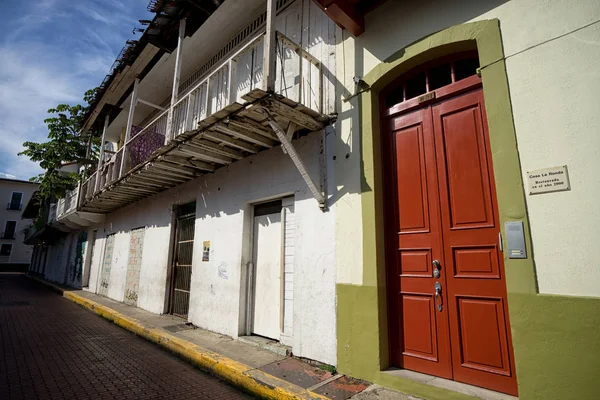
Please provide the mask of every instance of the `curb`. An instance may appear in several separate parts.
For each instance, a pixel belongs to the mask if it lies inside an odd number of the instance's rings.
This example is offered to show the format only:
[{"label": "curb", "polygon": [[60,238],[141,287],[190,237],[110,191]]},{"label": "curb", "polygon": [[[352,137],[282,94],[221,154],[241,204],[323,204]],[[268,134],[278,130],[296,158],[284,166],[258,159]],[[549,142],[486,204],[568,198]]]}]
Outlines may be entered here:
[{"label": "curb", "polygon": [[245,391],[265,399],[280,400],[292,399],[297,400],[324,400],[328,398],[305,389],[301,387],[211,351],[158,329],[145,327],[140,321],[122,314],[110,308],[71,292],[37,277],[25,273],[25,276],[42,284],[73,302],[97,314],[123,328],[175,354],[185,361]]}]

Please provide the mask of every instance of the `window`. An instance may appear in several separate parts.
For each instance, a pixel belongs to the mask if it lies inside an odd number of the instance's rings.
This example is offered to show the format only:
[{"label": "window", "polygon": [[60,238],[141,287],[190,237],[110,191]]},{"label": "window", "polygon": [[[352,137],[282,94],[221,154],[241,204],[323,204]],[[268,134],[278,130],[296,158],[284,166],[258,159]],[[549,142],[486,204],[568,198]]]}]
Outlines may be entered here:
[{"label": "window", "polygon": [[10,210],[21,210],[22,204],[23,193],[19,192],[13,192],[11,198],[10,203],[8,203],[8,205],[7,209]]},{"label": "window", "polygon": [[0,256],[9,256],[11,255],[12,245],[13,244],[2,244],[0,247]]},{"label": "window", "polygon": [[15,233],[16,229],[17,221],[6,221],[4,231],[2,237],[4,239],[15,239]]},{"label": "window", "polygon": [[426,65],[418,67],[414,70],[409,72],[402,77],[400,82],[395,89],[388,93],[385,99],[385,106],[389,108],[408,100],[413,99],[430,92],[477,74],[477,70],[479,67],[479,61],[478,56],[470,53],[463,53],[455,56],[456,58],[449,61],[435,61]]}]

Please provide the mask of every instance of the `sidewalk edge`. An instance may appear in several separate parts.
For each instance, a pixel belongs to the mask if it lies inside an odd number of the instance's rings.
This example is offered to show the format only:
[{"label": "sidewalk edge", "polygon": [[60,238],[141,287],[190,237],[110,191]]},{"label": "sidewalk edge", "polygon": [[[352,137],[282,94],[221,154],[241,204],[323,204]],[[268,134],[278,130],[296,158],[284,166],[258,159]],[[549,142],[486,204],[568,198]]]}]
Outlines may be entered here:
[{"label": "sidewalk edge", "polygon": [[266,399],[281,400],[292,399],[296,400],[321,399],[325,400],[329,398],[309,391],[301,387],[254,368],[241,363],[174,336],[160,329],[146,327],[139,321],[131,317],[126,316],[106,306],[67,290],[35,276],[24,274],[29,278],[43,284],[64,297],[127,330],[177,355],[187,362],[217,377],[250,393]]}]

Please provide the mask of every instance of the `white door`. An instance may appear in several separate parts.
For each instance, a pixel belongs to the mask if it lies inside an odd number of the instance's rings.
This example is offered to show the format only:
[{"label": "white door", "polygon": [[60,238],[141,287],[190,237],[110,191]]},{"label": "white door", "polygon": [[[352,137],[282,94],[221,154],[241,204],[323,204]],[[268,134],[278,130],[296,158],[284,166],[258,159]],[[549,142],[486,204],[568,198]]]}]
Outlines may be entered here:
[{"label": "white door", "polygon": [[276,201],[255,206],[253,251],[254,259],[254,294],[253,333],[262,336],[279,340],[281,332],[281,324],[280,320],[281,310],[281,270],[282,248],[281,201]]}]

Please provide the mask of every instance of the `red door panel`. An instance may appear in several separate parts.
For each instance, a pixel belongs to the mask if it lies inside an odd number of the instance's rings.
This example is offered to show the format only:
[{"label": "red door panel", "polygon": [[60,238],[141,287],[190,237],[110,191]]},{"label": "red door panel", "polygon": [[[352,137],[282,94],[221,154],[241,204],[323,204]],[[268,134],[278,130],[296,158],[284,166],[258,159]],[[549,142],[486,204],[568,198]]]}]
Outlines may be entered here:
[{"label": "red door panel", "polygon": [[[477,90],[383,121],[384,177],[386,193],[385,203],[387,208],[386,227],[389,293],[389,312],[392,364],[399,367],[451,379],[516,395],[517,389],[508,315],[503,260],[498,244],[499,222],[486,118],[481,89]],[[440,263],[440,277],[434,277],[434,260]],[[442,290],[440,297],[435,296],[434,284],[441,284]]]},{"label": "red door panel", "polygon": [[460,381],[516,395],[517,389],[506,302],[507,297],[502,255],[498,247],[499,220],[495,204],[497,204],[486,119],[481,89],[439,103],[432,108],[438,174],[442,232],[446,265],[446,294],[448,302],[453,371],[454,379]]},{"label": "red door panel", "polygon": [[441,159],[446,180],[447,192],[448,197],[447,202],[450,214],[450,226],[454,229],[468,229],[485,226],[490,227],[494,226],[490,189],[490,185],[482,133],[481,114],[478,104],[474,105],[469,104],[467,108],[455,110],[451,107],[447,114],[439,115],[441,106],[434,108],[434,115],[439,118],[436,122],[440,125],[435,127],[442,130],[440,137],[441,143],[445,157]]},{"label": "red door panel", "polygon": [[402,306],[402,313],[404,326],[411,326],[411,329],[405,330],[404,337],[404,355],[432,361],[438,361],[438,356],[437,335],[435,325],[435,317],[434,302],[431,295],[419,295],[401,294],[400,299]]},{"label": "red door panel", "polygon": [[398,231],[402,233],[415,232],[425,232],[429,230],[429,210],[427,198],[427,183],[426,179],[423,128],[423,124],[419,123],[414,125],[405,127],[396,131],[394,135],[396,151],[396,174],[399,184],[397,188],[398,202]]},{"label": "red door panel", "polygon": [[461,367],[508,376],[511,372],[508,353],[503,301],[502,299],[461,297],[457,297],[459,320],[459,332],[461,339],[460,348]]},{"label": "red door panel", "polygon": [[452,259],[453,273],[456,278],[479,278],[486,279],[493,278],[500,279],[499,260],[498,249],[494,246],[471,246],[467,247],[452,247],[453,256]]},{"label": "red door panel", "polygon": [[433,260],[443,258],[441,239],[438,192],[435,165],[434,143],[430,109],[416,111],[388,122],[385,148],[389,151],[387,155],[390,166],[389,195],[387,200],[391,213],[387,221],[389,258],[395,266],[388,267],[390,287],[393,294],[390,304],[392,349],[391,354],[393,364],[400,367],[448,378],[452,378],[449,338],[448,311],[437,312],[434,294]]}]

